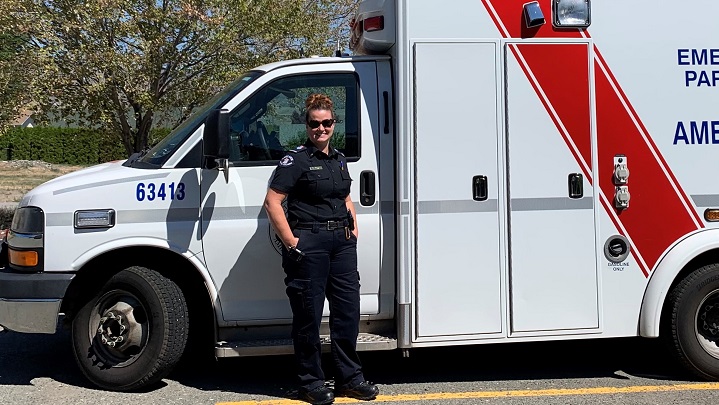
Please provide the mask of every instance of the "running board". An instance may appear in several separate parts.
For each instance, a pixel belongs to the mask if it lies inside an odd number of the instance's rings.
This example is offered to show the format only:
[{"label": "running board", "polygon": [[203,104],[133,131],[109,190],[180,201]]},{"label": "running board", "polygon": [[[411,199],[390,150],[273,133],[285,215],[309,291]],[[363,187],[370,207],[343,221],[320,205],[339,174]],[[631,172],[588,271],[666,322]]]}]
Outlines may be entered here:
[{"label": "running board", "polygon": [[[265,340],[253,340],[233,342],[219,342],[215,348],[215,355],[219,358],[273,355],[283,355],[294,353],[292,339],[267,339]],[[397,348],[397,338],[369,333],[360,333],[358,337],[357,346],[358,351],[392,350]],[[329,352],[331,339],[327,334],[321,337],[322,348],[323,352]]]}]

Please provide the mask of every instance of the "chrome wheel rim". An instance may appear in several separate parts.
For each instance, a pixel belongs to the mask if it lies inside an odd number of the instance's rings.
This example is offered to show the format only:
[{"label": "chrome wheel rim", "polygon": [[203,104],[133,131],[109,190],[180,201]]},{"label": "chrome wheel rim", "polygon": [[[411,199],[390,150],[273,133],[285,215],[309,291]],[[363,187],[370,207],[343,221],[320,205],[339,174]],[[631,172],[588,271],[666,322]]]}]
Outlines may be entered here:
[{"label": "chrome wheel rim", "polygon": [[706,295],[698,307],[696,312],[695,333],[697,340],[704,351],[713,357],[719,360],[719,290],[715,290]]},{"label": "chrome wheel rim", "polygon": [[139,356],[146,346],[149,339],[149,318],[147,309],[137,297],[126,291],[115,290],[107,292],[93,307],[92,316],[89,322],[89,332],[95,354],[102,363],[109,366],[126,366],[133,363]]}]

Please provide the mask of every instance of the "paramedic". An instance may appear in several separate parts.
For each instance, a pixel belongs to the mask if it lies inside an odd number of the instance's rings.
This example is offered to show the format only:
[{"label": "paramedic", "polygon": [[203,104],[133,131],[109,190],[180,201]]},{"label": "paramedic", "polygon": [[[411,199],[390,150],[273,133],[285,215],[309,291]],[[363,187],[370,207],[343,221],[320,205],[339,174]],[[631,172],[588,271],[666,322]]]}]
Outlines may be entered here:
[{"label": "paramedic", "polygon": [[[348,172],[345,156],[329,144],[336,122],[331,98],[322,94],[312,94],[306,99],[305,114],[307,142],[281,158],[270,183],[265,201],[265,208],[271,223],[284,246],[282,263],[286,276],[286,289],[293,315],[292,334],[299,385],[298,398],[316,405],[333,403],[335,395],[367,400],[375,399],[379,391],[375,384],[365,381],[356,348],[359,324],[359,276],[357,268],[357,230],[355,209],[349,194],[352,180]],[[329,303],[330,314],[329,321],[335,384],[334,392],[326,387],[321,362],[320,325],[325,297]],[[287,198],[287,218],[281,205]]]}]

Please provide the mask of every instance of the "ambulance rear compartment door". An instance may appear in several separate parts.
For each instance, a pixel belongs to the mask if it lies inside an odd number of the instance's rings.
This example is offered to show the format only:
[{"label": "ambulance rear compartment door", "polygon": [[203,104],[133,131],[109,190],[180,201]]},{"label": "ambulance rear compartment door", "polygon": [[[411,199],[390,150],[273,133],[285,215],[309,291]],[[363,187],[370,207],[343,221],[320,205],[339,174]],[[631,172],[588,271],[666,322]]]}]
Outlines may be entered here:
[{"label": "ambulance rear compartment door", "polygon": [[503,302],[498,203],[499,188],[498,165],[498,136],[500,104],[499,41],[482,42],[417,42],[413,48],[414,65],[415,173],[415,230],[416,234],[415,341],[460,340],[502,336],[503,332]]},{"label": "ambulance rear compartment door", "polygon": [[589,42],[557,43],[524,43],[506,43],[506,87],[509,212],[509,265],[511,336],[546,334],[569,334],[598,332],[599,325],[598,285],[595,236],[595,193],[590,180],[592,174],[592,134],[591,47]]}]

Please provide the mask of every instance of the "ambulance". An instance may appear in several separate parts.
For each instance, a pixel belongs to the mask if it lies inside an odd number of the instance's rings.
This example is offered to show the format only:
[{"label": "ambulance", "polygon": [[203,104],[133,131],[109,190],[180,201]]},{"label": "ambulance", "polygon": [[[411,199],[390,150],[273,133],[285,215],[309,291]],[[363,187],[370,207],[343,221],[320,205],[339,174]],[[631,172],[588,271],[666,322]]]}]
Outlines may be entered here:
[{"label": "ambulance", "polygon": [[[78,365],[91,382],[104,390],[127,391],[150,386],[168,375],[184,356],[207,352],[217,358],[292,354],[290,307],[285,292],[279,244],[262,204],[277,161],[305,138],[303,103],[308,94],[322,92],[334,99],[338,117],[333,144],[346,155],[358,217],[361,312],[359,350],[409,351],[428,347],[641,336],[666,339],[674,356],[700,379],[719,380],[719,183],[714,176],[719,171],[719,4],[714,0],[628,0],[623,2],[579,0],[365,0],[360,2],[351,28],[351,54],[280,61],[249,70],[146,153],[76,171],[50,181],[27,193],[18,206],[4,244],[7,263],[0,273],[0,325],[11,332],[52,334],[67,326]],[[325,321],[322,332],[325,349],[330,339]],[[316,182],[332,181],[320,172]]]}]

